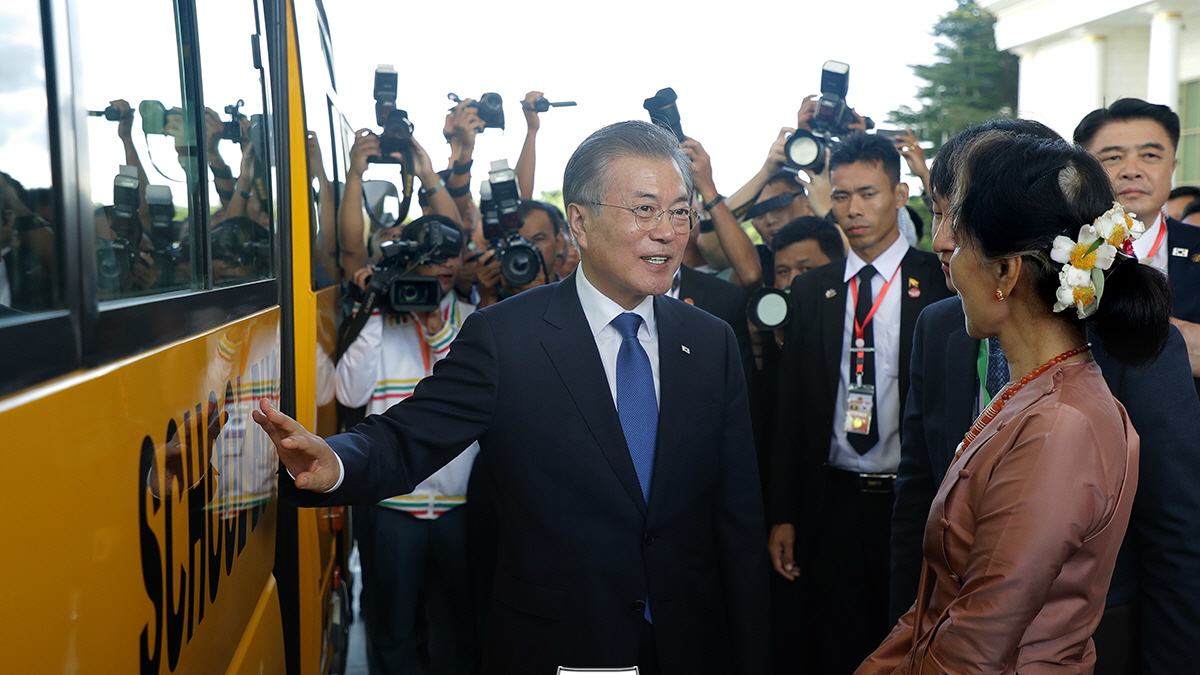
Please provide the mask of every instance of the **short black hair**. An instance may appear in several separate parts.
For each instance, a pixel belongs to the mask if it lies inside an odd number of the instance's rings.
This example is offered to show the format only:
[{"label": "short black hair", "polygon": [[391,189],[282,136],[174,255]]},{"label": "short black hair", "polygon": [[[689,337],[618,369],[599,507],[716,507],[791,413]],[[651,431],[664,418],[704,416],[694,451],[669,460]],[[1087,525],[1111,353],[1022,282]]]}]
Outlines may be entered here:
[{"label": "short black hair", "polygon": [[1195,199],[1185,206],[1180,216],[1180,220],[1183,220],[1196,213],[1200,213],[1200,199]]},{"label": "short black hair", "polygon": [[786,183],[789,189],[793,192],[798,192],[807,196],[807,191],[804,184],[800,180],[795,172],[787,170],[781,170],[774,175],[767,181],[766,185],[779,182]]},{"label": "short black hair", "polygon": [[845,246],[837,226],[823,218],[815,216],[802,216],[791,221],[775,232],[771,245],[772,251],[777,253],[790,245],[811,239],[816,241],[821,251],[832,261],[846,258]]},{"label": "short black hair", "polygon": [[548,203],[535,200],[521,200],[519,207],[519,212],[523,219],[532,211],[537,210],[546,213],[553,226],[555,235],[567,233],[567,226],[565,218],[560,210],[555,205]]},{"label": "short black hair", "polygon": [[1191,197],[1193,200],[1200,199],[1200,186],[1184,185],[1186,186],[1177,186],[1170,191],[1168,199],[1171,200],[1181,197]]},{"label": "short black hair", "polygon": [[893,188],[900,182],[900,155],[893,142],[881,136],[860,133],[854,135],[840,143],[833,152],[830,161],[830,171],[842,165],[859,162],[880,164],[884,172],[888,177]]},{"label": "short black hair", "polygon": [[1154,104],[1135,98],[1121,98],[1106,108],[1100,108],[1087,114],[1076,127],[1073,133],[1073,139],[1076,144],[1083,146],[1088,145],[1103,126],[1115,122],[1143,119],[1148,119],[1159,123],[1170,137],[1173,148],[1177,148],[1180,136],[1180,121],[1178,115],[1166,105]]},{"label": "short black hair", "polygon": [[933,196],[947,199],[951,196],[958,152],[973,139],[987,131],[998,131],[1009,132],[1015,135],[1021,135],[1052,140],[1061,140],[1061,136],[1044,124],[1035,121],[1016,118],[1005,118],[1001,117],[979,124],[968,127],[940,147],[934,158],[930,171],[930,188]]}]

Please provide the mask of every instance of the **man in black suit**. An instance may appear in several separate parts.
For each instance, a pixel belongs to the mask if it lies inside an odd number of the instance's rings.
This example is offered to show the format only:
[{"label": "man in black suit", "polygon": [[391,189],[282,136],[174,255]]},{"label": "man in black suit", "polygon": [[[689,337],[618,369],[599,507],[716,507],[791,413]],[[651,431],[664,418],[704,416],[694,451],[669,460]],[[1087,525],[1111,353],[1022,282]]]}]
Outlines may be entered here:
[{"label": "man in black suit", "polygon": [[[568,221],[583,256],[579,270],[562,282],[526,292],[469,316],[448,355],[406,401],[325,442],[263,402],[254,418],[266,429],[294,480],[280,480],[284,496],[301,504],[366,503],[409,490],[477,438],[498,494],[500,543],[483,658],[483,672],[552,675],[558,667],[603,668],[640,667],[643,673],[760,673],[766,670],[768,632],[763,520],[741,361],[731,328],[709,314],[666,296],[693,222],[689,165],[670,133],[643,122],[624,122],[601,129],[582,143],[568,163],[563,184]],[[548,437],[543,419],[557,420]]]},{"label": "man in black suit", "polygon": [[[1130,526],[1116,564],[1103,620],[1096,632],[1097,673],[1143,673],[1151,675],[1194,671],[1194,646],[1200,638],[1200,492],[1194,490],[1200,479],[1200,401],[1190,385],[1186,346],[1179,332],[1172,330],[1165,351],[1150,366],[1129,369],[1116,364],[1093,335],[1093,354],[1112,392],[1122,402],[1141,437],[1140,476]],[[902,435],[902,458],[897,482],[892,535],[892,620],[906,612],[916,598],[922,559],[922,541],[930,506],[960,442],[989,395],[978,373],[989,373],[987,344],[968,336],[961,301],[955,296],[928,307],[917,321],[911,367],[911,382]],[[1057,139],[1048,127],[1022,120],[1004,120],[968,130],[942,147],[930,174],[934,200],[934,250],[947,266],[955,242],[945,219],[955,154],[969,138],[989,128]]]},{"label": "man in black suit", "polygon": [[1164,207],[1170,195],[1172,174],[1177,164],[1176,153],[1180,136],[1179,116],[1167,106],[1149,103],[1140,99],[1124,98],[1086,115],[1073,132],[1074,141],[1096,156],[1109,174],[1117,199],[1127,211],[1135,214],[1147,227],[1147,232],[1133,245],[1140,261],[1167,274],[1174,292],[1173,322],[1181,331],[1188,346],[1191,368],[1196,387],[1200,392],[1200,229],[1168,217]]},{"label": "man in black suit", "polygon": [[948,295],[935,255],[908,247],[898,228],[898,211],[907,201],[907,186],[899,181],[900,157],[894,145],[881,137],[863,134],[846,140],[831,157],[833,211],[852,248],[846,259],[799,275],[792,284],[791,295],[796,311],[785,338],[781,362],[771,483],[771,558],[776,571],[788,579],[802,578],[804,586],[806,661],[817,673],[850,673],[887,635],[888,549],[893,479],[900,460],[899,425],[907,387],[912,331],[921,308]]}]

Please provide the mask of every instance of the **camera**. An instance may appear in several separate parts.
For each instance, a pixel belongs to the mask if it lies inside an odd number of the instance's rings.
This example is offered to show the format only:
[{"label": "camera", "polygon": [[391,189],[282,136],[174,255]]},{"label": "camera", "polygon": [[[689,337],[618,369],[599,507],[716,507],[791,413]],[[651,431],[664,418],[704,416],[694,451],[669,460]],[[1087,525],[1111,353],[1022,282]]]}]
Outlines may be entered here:
[{"label": "camera", "polygon": [[[846,102],[848,87],[849,65],[841,62],[830,60],[823,65],[821,80],[821,93],[814,116],[808,121],[811,131],[799,129],[787,141],[784,151],[789,165],[795,168],[821,173],[825,166],[825,150],[853,133],[849,126],[855,122],[855,117]],[[867,128],[872,128],[875,124],[868,118],[864,118]]]},{"label": "camera", "polygon": [[[93,117],[99,117],[103,116],[107,121],[119,121],[122,116],[120,110],[114,105],[109,104],[103,111],[95,111],[89,110],[87,114]],[[132,117],[132,111],[128,114]]]},{"label": "camera", "polygon": [[461,254],[462,234],[454,221],[441,215],[431,214],[417,219],[404,227],[401,239],[381,242],[379,246],[382,256],[371,279],[369,291],[376,291],[380,310],[394,314],[415,311],[429,311],[439,308],[442,296],[441,285],[436,277],[415,274],[415,268],[421,265],[440,263]]},{"label": "camera", "polygon": [[138,171],[136,167],[127,165],[120,165],[118,174],[114,177],[113,194],[113,207],[111,217],[110,227],[121,238],[134,242],[140,240],[142,228],[138,213],[141,201],[139,187]]},{"label": "camera", "polygon": [[376,117],[376,123],[383,129],[380,135],[380,155],[368,158],[369,163],[389,163],[396,164],[401,162],[390,155],[394,153],[404,154],[409,150],[414,126],[407,116],[407,112],[396,108],[396,103],[398,88],[398,74],[390,64],[380,64],[375,71],[374,90]]},{"label": "camera", "polygon": [[653,123],[672,131],[680,143],[687,139],[681,128],[679,111],[676,105],[677,96],[673,89],[669,87],[660,90],[652,97],[644,100],[643,106],[648,112]]},{"label": "camera", "polygon": [[488,180],[480,184],[480,208],[483,234],[490,244],[489,249],[498,252],[502,275],[509,284],[519,287],[532,283],[545,264],[537,247],[520,235],[519,231],[523,224],[523,219],[520,213],[520,201],[515,172],[508,166],[507,159],[492,161]]},{"label": "camera", "polygon": [[[484,129],[491,128],[499,128],[503,130],[505,126],[502,97],[497,93],[489,92],[484,94],[478,99],[467,106],[477,108],[477,113],[480,119],[484,124]],[[462,99],[453,93],[449,93],[447,98],[456,103],[461,103]]]},{"label": "camera", "polygon": [[236,143],[241,143],[243,139],[241,121],[241,119],[245,116],[241,114],[240,109],[244,105],[244,100],[240,99],[234,104],[225,106],[223,111],[231,116],[231,120],[223,123],[222,139],[232,141]]},{"label": "camera", "polygon": [[522,102],[523,109],[531,110],[538,113],[542,113],[547,111],[552,107],[564,107],[577,105],[575,101],[550,102],[543,96],[538,98],[534,101],[532,107]]},{"label": "camera", "polygon": [[760,330],[767,330],[785,327],[791,320],[793,311],[790,293],[785,290],[773,288],[762,288],[751,295],[747,305],[747,317],[754,326]]}]

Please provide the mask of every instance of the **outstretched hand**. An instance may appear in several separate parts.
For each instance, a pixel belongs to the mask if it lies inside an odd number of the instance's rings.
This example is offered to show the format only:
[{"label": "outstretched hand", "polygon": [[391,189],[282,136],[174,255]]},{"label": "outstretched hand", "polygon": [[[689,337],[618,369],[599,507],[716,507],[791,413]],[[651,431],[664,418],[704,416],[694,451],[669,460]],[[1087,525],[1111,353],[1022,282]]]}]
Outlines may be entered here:
[{"label": "outstretched hand", "polygon": [[260,401],[259,409],[252,412],[253,419],[267,432],[274,444],[281,460],[295,478],[294,484],[297,488],[321,493],[329,490],[336,485],[340,476],[339,462],[331,447],[319,436],[310,432],[297,422],[277,410],[266,397]]}]

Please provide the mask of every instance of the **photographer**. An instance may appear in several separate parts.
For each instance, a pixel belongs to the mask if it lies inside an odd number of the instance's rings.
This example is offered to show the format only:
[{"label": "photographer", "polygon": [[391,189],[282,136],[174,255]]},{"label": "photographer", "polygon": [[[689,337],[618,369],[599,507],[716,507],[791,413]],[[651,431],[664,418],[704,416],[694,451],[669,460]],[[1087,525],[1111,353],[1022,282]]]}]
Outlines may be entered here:
[{"label": "photographer", "polygon": [[519,232],[520,236],[535,246],[541,258],[541,268],[536,278],[529,284],[522,286],[514,286],[501,274],[500,251],[488,250],[478,255],[476,270],[476,285],[479,295],[479,308],[485,307],[528,289],[560,280],[557,270],[564,255],[562,245],[566,238],[564,233],[566,229],[565,219],[555,206],[534,200],[522,200],[519,207],[523,222]]},{"label": "photographer", "polygon": [[[418,597],[423,597],[427,614],[430,672],[471,673],[474,626],[466,565],[465,508],[467,481],[478,448],[475,444],[421,484],[411,493],[390,498],[378,504],[355,510],[354,529],[362,561],[362,608],[367,638],[368,661],[371,672],[419,672],[415,629]],[[440,305],[433,311],[394,312],[374,309],[359,334],[346,349],[337,365],[337,399],[348,408],[366,406],[368,414],[380,413],[411,395],[418,382],[432,372],[433,365],[445,357],[466,316],[476,308],[459,300],[451,290],[462,258],[457,255],[413,267],[411,262],[405,266],[419,276],[436,277],[441,293]],[[425,216],[405,226],[399,225],[381,231],[371,240],[375,263],[382,261],[378,243],[400,240],[416,241],[427,224],[458,225],[444,216]],[[377,268],[363,267],[352,275],[356,288],[366,291]]]},{"label": "photographer", "polygon": [[[533,199],[536,161],[536,137],[540,127],[540,115],[537,106],[539,100],[544,101],[544,93],[539,91],[530,91],[522,102],[522,109],[527,125],[527,134],[515,167],[521,200],[529,200]],[[565,221],[556,206],[548,205],[558,216],[557,230],[559,239],[556,260],[546,259],[547,264],[552,266],[556,278],[562,278],[570,274],[579,263],[578,251],[574,246],[566,232]]]},{"label": "photographer", "polygon": [[477,231],[475,224],[476,206],[470,195],[470,180],[476,136],[484,129],[484,122],[480,119],[473,99],[465,99],[457,104],[453,110],[446,116],[443,133],[451,147],[450,163],[446,180],[446,190],[462,214],[464,229],[473,234]]},{"label": "photographer", "polygon": [[[364,233],[365,223],[363,215],[363,175],[369,164],[369,158],[380,156],[380,137],[365,127],[355,132],[355,139],[351,149],[351,161],[346,177],[343,199],[338,214],[338,239],[341,252],[340,265],[345,275],[352,276],[367,266],[368,260]],[[458,209],[448,194],[449,190],[439,174],[434,170],[427,154],[415,138],[411,138],[412,172],[420,181],[432,212],[461,223]],[[398,153],[391,153],[394,159],[401,159]],[[398,214],[402,220],[407,214]]]},{"label": "photographer", "polygon": [[704,204],[703,208],[711,220],[713,229],[723,251],[731,263],[739,285],[745,288],[755,288],[761,285],[763,277],[763,268],[759,262],[754,246],[735,218],[724,198],[716,189],[712,176],[711,158],[698,141],[689,137],[679,145],[692,162],[696,190]]}]

